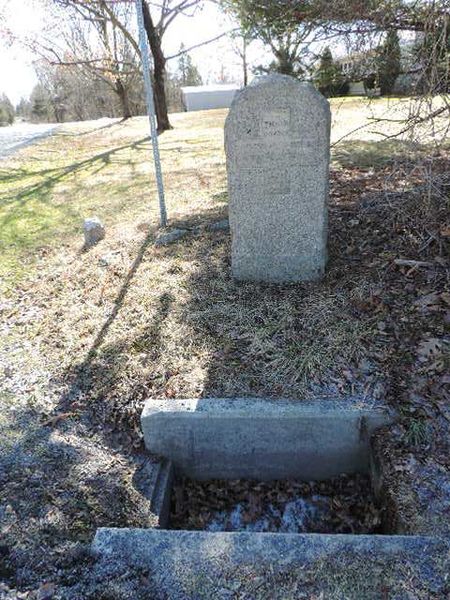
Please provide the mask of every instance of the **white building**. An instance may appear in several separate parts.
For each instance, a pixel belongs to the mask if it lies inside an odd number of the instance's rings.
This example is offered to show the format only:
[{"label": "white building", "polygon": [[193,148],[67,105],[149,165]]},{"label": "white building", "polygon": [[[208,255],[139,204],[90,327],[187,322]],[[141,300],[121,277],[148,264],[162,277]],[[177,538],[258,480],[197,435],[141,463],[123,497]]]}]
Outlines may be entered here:
[{"label": "white building", "polygon": [[206,110],[208,109],[227,108],[230,106],[236,92],[240,89],[238,85],[234,84],[215,84],[213,85],[190,86],[181,88],[183,105],[186,111]]}]

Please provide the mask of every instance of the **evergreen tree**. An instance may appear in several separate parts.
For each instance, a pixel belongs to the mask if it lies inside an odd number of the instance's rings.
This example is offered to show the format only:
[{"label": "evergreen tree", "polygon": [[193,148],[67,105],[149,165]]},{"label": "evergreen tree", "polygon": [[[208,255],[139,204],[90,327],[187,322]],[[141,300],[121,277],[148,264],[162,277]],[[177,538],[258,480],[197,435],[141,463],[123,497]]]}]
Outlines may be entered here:
[{"label": "evergreen tree", "polygon": [[378,59],[378,78],[382,96],[383,95],[392,93],[395,82],[401,71],[401,54],[399,38],[396,29],[390,29],[387,34],[384,43],[380,49]]},{"label": "evergreen tree", "polygon": [[316,72],[314,80],[316,85],[321,93],[327,97],[348,94],[348,85],[342,72],[341,66],[334,61],[330,48],[327,46],[322,53],[319,66]]},{"label": "evergreen tree", "polygon": [[54,120],[54,116],[49,93],[42,85],[38,84],[33,89],[30,97],[31,107],[31,115],[34,121],[41,122],[49,122]]},{"label": "evergreen tree", "polygon": [[178,74],[181,87],[182,86],[196,86],[202,84],[202,79],[200,74],[198,70],[191,57],[185,50],[184,44],[181,44],[179,52],[181,53],[178,63]]},{"label": "evergreen tree", "polygon": [[30,101],[24,98],[21,98],[21,99],[17,105],[15,110],[17,117],[27,120],[30,118],[31,110],[31,105]]},{"label": "evergreen tree", "polygon": [[15,112],[14,108],[11,102],[8,97],[4,93],[0,97],[0,126],[10,125],[14,122]]}]

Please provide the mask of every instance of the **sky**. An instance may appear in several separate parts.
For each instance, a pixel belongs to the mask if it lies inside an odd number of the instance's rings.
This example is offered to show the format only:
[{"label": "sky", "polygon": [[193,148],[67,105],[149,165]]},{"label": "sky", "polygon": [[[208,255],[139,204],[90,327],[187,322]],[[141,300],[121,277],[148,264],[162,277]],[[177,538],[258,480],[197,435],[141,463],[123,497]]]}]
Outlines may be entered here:
[{"label": "sky", "polygon": [[[10,45],[1,34],[2,24],[0,22],[0,93],[6,93],[14,103],[18,102],[22,96],[28,96],[33,86],[36,82],[36,77],[31,64],[33,56],[16,44]],[[5,9],[6,19],[6,27],[16,35],[22,38],[42,26],[42,13],[27,0],[0,0],[0,9]]]},{"label": "sky", "polygon": [[[207,3],[202,10],[197,10],[193,16],[179,15],[169,27],[165,36],[163,46],[167,56],[177,53],[182,42],[188,48],[202,41],[214,38],[224,32],[232,30],[235,25],[223,15],[215,5]],[[34,55],[16,43],[12,45],[5,42],[0,32],[0,93],[6,93],[16,105],[22,97],[28,97],[37,80],[32,65]],[[242,75],[238,57],[233,51],[231,42],[227,37],[211,44],[194,50],[190,53],[202,76],[204,83],[215,83],[223,73],[233,82],[241,83]],[[0,9],[6,10],[6,27],[22,40],[41,29],[44,22],[44,14],[43,7],[45,0],[0,0]],[[261,62],[261,56],[265,56],[267,62],[268,55],[257,41],[256,42],[249,47],[249,62],[255,64]],[[176,59],[168,62],[169,70],[176,70]]]},{"label": "sky", "polygon": [[[186,48],[213,38],[236,27],[234,23],[222,13],[214,3],[206,2],[201,10],[197,9],[191,16],[179,15],[169,26],[163,40],[163,49],[167,57],[177,53],[182,42]],[[19,43],[9,45],[2,36],[2,24],[0,20],[0,94],[5,92],[16,105],[22,97],[28,97],[37,80],[32,64],[34,56]],[[221,76],[226,75],[228,81],[242,85],[242,67],[239,58],[233,50],[231,39],[227,36],[214,43],[193,50],[189,53],[200,72],[204,83],[215,83],[221,81]],[[31,36],[42,29],[46,22],[44,7],[50,0],[0,0],[0,18],[3,10],[6,15],[6,28],[12,31],[15,37],[23,41],[27,36]],[[250,68],[262,64],[268,64],[273,58],[261,42],[255,41],[250,46],[248,52],[248,60]],[[344,47],[339,48],[339,44],[332,49],[336,56],[346,54]],[[167,63],[168,70],[174,72],[177,66],[177,58]]]}]

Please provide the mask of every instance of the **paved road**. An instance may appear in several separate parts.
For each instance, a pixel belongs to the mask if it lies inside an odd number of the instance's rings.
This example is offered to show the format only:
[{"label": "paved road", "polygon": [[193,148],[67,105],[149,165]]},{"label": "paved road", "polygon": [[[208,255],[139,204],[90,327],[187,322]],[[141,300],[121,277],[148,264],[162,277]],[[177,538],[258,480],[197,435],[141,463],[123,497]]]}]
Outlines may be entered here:
[{"label": "paved road", "polygon": [[4,127],[0,127],[0,159],[11,154],[20,148],[34,142],[38,139],[48,135],[57,127],[53,124],[36,124],[20,123],[12,126]]}]

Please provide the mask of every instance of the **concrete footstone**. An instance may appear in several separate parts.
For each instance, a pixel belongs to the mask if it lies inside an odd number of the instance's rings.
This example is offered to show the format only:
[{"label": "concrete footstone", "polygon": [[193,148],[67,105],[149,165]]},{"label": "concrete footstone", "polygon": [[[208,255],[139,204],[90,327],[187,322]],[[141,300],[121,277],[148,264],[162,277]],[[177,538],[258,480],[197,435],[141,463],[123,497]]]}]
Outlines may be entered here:
[{"label": "concrete footstone", "polygon": [[[130,567],[146,571],[156,592],[164,592],[170,600],[181,599],[245,597],[252,598],[290,598],[313,597],[315,592],[321,592],[324,599],[355,598],[445,598],[446,572],[449,566],[449,540],[414,536],[299,535],[267,533],[219,533],[133,529],[101,528],[97,533],[92,547],[100,562],[123,561]],[[229,596],[233,592],[242,596]]]},{"label": "concrete footstone", "polygon": [[220,599],[242,598],[280,600],[317,597],[326,600],[351,599],[355,600],[384,598],[428,600],[447,597],[450,560],[450,538],[415,535],[361,535],[186,531],[163,529],[170,526],[168,517],[174,471],[199,479],[245,477],[259,479],[280,479],[294,476],[315,479],[330,477],[340,472],[368,471],[370,467],[370,437],[377,428],[393,421],[393,415],[384,409],[365,405],[356,398],[343,402],[319,400],[309,403],[257,398],[212,399],[148,400],[141,416],[146,447],[161,458],[153,458],[145,479],[152,513],[158,516],[156,529],[98,528],[92,547],[96,560],[94,571],[100,579],[112,572],[148,585],[148,597],[175,600]]},{"label": "concrete footstone", "polygon": [[306,403],[277,399],[245,398],[223,399],[222,398],[149,400],[145,405],[141,419],[146,447],[151,453],[169,458],[179,472],[196,479],[257,479],[262,480],[295,478],[304,480],[325,479],[344,473],[367,472],[369,465],[369,436],[377,428],[392,422],[393,416],[385,410],[362,408],[357,404],[317,401]]}]

